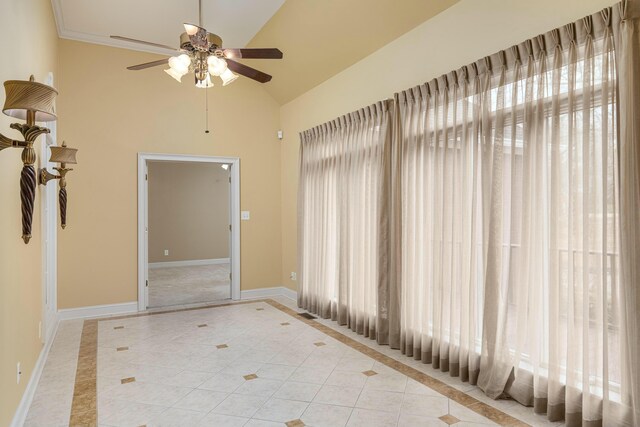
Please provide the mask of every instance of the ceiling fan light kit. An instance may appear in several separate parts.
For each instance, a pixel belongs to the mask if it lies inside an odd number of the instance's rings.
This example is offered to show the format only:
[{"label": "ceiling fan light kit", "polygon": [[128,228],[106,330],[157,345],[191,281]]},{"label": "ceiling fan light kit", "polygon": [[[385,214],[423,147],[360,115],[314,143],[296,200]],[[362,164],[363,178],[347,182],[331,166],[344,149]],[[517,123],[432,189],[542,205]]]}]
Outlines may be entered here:
[{"label": "ceiling fan light kit", "polygon": [[272,76],[235,61],[235,59],[282,59],[283,55],[281,51],[275,48],[223,48],[221,38],[202,27],[202,0],[199,0],[199,25],[184,23],[185,32],[180,35],[180,46],[178,50],[165,45],[138,40],[122,36],[110,36],[116,39],[164,49],[181,53],[168,58],[128,67],[129,70],[140,70],[161,65],[170,65],[164,71],[180,83],[182,77],[191,72],[195,77],[195,85],[199,88],[209,88],[215,85],[211,76],[220,78],[224,87],[237,79],[239,74],[264,84],[271,80]]}]

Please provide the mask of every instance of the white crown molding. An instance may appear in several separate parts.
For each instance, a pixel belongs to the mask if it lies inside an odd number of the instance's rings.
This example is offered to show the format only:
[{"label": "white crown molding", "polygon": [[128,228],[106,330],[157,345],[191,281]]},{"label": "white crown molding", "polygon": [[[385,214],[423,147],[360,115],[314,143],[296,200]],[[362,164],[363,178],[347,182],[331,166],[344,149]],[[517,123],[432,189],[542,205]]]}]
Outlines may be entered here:
[{"label": "white crown molding", "polygon": [[196,266],[209,265],[227,264],[231,262],[229,258],[220,258],[218,259],[211,259],[193,260],[175,261],[161,262],[149,263],[148,265],[150,269],[153,269],[171,267]]},{"label": "white crown molding", "polygon": [[168,56],[172,55],[173,50],[159,48],[113,39],[108,36],[101,36],[69,30],[65,27],[62,9],[61,0],[51,0],[56,25],[59,38],[85,42],[95,44],[144,52]]},{"label": "white crown molding", "polygon": [[32,372],[29,380],[13,418],[10,427],[20,427],[24,425],[30,407],[32,402],[45,364],[53,342],[58,328],[59,322],[58,318],[56,318],[50,334],[46,339]]},{"label": "white crown molding", "polygon": [[67,39],[112,47],[125,49],[168,56],[176,54],[177,50],[175,51],[167,49],[157,48],[150,46],[113,39],[108,37],[66,30],[62,32],[59,31],[59,37],[63,39]]}]

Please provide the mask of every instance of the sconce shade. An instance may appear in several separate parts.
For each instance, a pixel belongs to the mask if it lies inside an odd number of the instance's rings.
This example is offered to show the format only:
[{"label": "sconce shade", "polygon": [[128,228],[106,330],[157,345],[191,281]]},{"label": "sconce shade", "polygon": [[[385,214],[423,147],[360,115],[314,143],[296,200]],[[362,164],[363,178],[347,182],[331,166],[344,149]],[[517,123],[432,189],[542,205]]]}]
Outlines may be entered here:
[{"label": "sconce shade", "polygon": [[54,101],[58,91],[52,87],[33,81],[11,80],[4,82],[6,97],[3,109],[4,114],[26,121],[27,111],[35,111],[35,122],[47,122],[56,120],[56,116],[54,112]]},{"label": "sconce shade", "polygon": [[49,160],[50,162],[72,164],[77,164],[76,157],[77,149],[64,146],[51,146],[51,155]]}]

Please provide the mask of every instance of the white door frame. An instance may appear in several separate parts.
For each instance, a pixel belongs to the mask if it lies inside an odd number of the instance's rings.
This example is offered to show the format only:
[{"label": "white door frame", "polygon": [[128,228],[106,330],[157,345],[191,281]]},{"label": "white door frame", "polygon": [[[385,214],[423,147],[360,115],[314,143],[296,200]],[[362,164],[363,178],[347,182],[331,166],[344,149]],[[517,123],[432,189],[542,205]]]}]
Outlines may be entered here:
[{"label": "white door frame", "polygon": [[138,153],[138,310],[143,311],[147,309],[148,303],[148,291],[147,287],[148,273],[148,187],[146,178],[148,162],[151,161],[213,163],[225,163],[230,165],[230,175],[231,179],[230,196],[231,250],[230,254],[231,262],[231,299],[240,300],[240,159],[236,157],[227,157],[205,156],[174,154]]},{"label": "white door frame", "polygon": [[[41,342],[48,343],[55,328],[57,313],[57,220],[58,216],[57,205],[58,181],[54,181],[43,186],[40,200],[41,212],[42,254],[42,311]],[[46,123],[50,133],[45,136],[40,153],[40,167],[51,170],[57,164],[49,162],[50,154],[50,146],[56,145],[57,129],[56,121]],[[54,82],[53,73],[49,73],[46,80],[46,85],[53,86]]]}]

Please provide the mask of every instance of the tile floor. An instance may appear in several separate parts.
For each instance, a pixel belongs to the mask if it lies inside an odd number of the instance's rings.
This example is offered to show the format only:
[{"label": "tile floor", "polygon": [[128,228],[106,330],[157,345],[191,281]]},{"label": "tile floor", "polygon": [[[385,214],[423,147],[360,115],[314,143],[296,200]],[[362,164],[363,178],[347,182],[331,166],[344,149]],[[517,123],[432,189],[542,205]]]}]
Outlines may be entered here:
[{"label": "tile floor", "polygon": [[[291,427],[314,426],[445,426],[451,423],[456,426],[496,425],[489,420],[264,302],[245,304],[120,319],[98,321],[97,378],[97,417],[99,426],[284,426]],[[60,325],[26,421],[25,426],[66,426],[69,422],[82,321],[66,321]],[[382,352],[448,383],[532,425],[556,425],[513,402],[496,402],[482,397],[475,388],[403,356],[328,321],[319,321]],[[293,308],[295,303],[285,298],[276,300]]]},{"label": "tile floor", "polygon": [[192,266],[149,268],[149,307],[154,308],[217,301],[231,298],[230,279],[229,281],[230,263],[223,264]]}]

